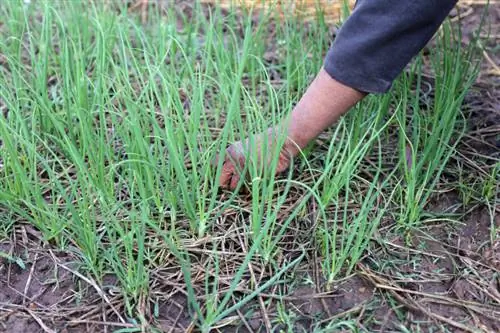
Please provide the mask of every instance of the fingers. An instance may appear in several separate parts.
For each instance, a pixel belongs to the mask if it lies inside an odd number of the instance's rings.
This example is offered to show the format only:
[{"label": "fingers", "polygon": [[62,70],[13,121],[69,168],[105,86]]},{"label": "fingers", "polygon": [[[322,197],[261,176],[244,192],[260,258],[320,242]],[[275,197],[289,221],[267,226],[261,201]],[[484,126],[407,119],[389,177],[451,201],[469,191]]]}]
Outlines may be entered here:
[{"label": "fingers", "polygon": [[220,177],[219,182],[221,187],[224,188],[228,188],[228,187],[231,183],[232,178],[235,169],[233,164],[227,161],[226,161],[223,166]]},{"label": "fingers", "polygon": [[[221,174],[219,180],[219,184],[221,188],[235,190],[242,177],[248,177],[248,171],[244,171],[247,163],[245,156],[245,152],[248,152],[250,148],[247,141],[242,142],[240,141],[229,146],[226,151],[226,155],[222,167]],[[293,155],[285,146],[279,154],[277,168],[275,172],[278,174],[288,169]],[[258,140],[256,149],[259,154],[262,153],[262,147]],[[220,159],[219,154],[215,158],[214,165],[219,163]],[[270,157],[268,157],[267,165],[270,161]],[[260,155],[256,158],[261,158]]]},{"label": "fingers", "polygon": [[235,190],[239,182],[240,178],[240,172],[236,166],[234,160],[228,158],[224,163],[219,180],[220,186],[225,189]]},{"label": "fingers", "polygon": [[238,184],[240,179],[240,175],[239,173],[232,162],[228,161],[223,166],[219,182],[221,187],[225,189],[235,190]]},{"label": "fingers", "polygon": [[235,190],[237,186],[240,179],[240,175],[238,173],[234,172],[231,178],[230,186],[230,190]]},{"label": "fingers", "polygon": [[240,171],[239,169],[243,167],[244,163],[244,159],[241,155],[241,152],[237,149],[231,146],[227,150],[227,154],[224,162],[219,180],[220,186],[225,189],[235,190],[239,182],[240,178]]}]

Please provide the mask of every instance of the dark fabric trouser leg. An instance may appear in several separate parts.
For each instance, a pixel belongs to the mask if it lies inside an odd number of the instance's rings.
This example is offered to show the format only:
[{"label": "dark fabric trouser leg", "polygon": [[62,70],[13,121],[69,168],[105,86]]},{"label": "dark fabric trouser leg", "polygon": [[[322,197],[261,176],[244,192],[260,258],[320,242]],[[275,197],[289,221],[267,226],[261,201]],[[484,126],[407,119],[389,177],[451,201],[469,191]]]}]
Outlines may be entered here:
[{"label": "dark fabric trouser leg", "polygon": [[325,71],[336,80],[353,88],[368,93],[383,93],[389,90],[394,80],[411,60],[426,44],[430,40],[458,0],[358,0],[349,18],[345,21],[326,56],[324,63]]}]

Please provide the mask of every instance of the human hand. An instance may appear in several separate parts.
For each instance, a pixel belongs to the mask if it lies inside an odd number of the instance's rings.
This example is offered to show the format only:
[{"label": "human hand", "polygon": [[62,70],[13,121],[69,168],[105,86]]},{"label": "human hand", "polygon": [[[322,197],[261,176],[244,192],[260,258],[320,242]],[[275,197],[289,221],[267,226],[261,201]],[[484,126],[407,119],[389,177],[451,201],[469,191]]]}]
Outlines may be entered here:
[{"label": "human hand", "polygon": [[[278,127],[270,129],[256,137],[256,152],[249,151],[249,139],[234,143],[227,148],[227,152],[219,182],[221,187],[234,190],[239,182],[243,170],[248,161],[244,160],[246,156],[257,156],[261,158],[264,149],[268,151],[277,151],[276,146],[277,142],[275,133],[277,128],[286,129],[287,138],[279,153],[276,173],[281,173],[287,169],[292,159],[324,130],[336,122],[339,118],[367,95],[335,80],[322,68],[291,113],[289,121],[284,121]],[[266,166],[268,166],[273,156],[269,156]],[[261,140],[267,136],[269,140]]]},{"label": "human hand", "polygon": [[[276,151],[276,146],[279,140],[277,139],[275,130],[271,128],[266,132],[260,134],[255,137],[255,143],[250,147],[250,140],[248,139],[231,144],[226,150],[226,156],[224,161],[219,183],[222,188],[226,189],[235,190],[242,176],[243,171],[248,162],[246,158],[250,156],[258,158],[257,162],[261,162],[265,151],[269,152]],[[287,170],[297,150],[292,148],[293,144],[288,140],[286,140],[279,151],[277,158],[277,162],[275,174],[279,174]],[[270,167],[272,160],[276,156],[268,155],[267,162],[263,167]],[[255,148],[255,151],[250,150]]]}]

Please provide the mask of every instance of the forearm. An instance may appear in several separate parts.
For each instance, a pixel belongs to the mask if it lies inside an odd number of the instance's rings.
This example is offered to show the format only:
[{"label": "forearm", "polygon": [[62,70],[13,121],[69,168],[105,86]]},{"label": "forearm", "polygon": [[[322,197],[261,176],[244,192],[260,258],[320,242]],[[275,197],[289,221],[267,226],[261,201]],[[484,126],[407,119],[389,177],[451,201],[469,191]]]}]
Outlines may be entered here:
[{"label": "forearm", "polygon": [[311,141],[316,138],[319,134],[332,125],[345,113],[363,98],[367,94],[356,90],[337,81],[330,77],[328,73],[322,68],[307,90],[293,110],[289,118],[285,123],[287,127],[288,137],[290,142],[287,148],[295,155],[299,150],[304,148]]},{"label": "forearm", "polygon": [[368,93],[383,93],[387,91],[396,77],[418,52],[422,49],[439,27],[457,0],[421,0],[417,1],[391,0],[358,0],[356,7],[341,29],[326,57],[323,67],[291,114],[287,129],[292,148],[288,147],[294,155],[356,104]]}]

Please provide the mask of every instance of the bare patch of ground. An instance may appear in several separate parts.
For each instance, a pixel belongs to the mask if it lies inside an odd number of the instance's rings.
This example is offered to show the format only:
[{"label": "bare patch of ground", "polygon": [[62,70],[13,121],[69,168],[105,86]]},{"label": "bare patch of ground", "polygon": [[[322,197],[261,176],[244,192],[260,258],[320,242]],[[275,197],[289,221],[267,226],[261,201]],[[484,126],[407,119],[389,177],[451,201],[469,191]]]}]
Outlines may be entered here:
[{"label": "bare patch of ground", "polygon": [[[47,245],[43,246],[38,234],[31,226],[17,225],[11,239],[0,241],[0,252],[8,254],[9,258],[0,258],[0,332],[12,333],[65,332],[111,332],[113,327],[133,327],[130,323],[115,321],[115,310],[122,310],[119,305],[120,299],[112,294],[114,279],[104,280],[102,285],[96,283],[89,278],[82,279],[80,274],[76,273],[76,264],[80,261],[70,253],[59,251]],[[98,293],[94,286],[104,295],[108,303]],[[106,282],[111,282],[108,288]]]}]

